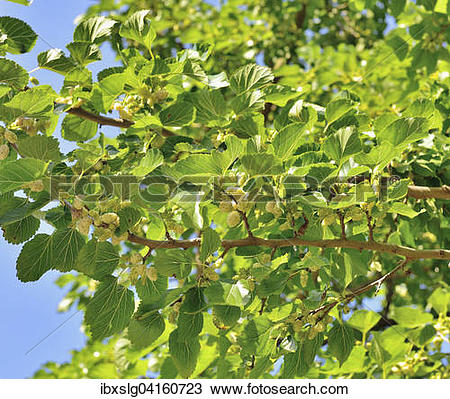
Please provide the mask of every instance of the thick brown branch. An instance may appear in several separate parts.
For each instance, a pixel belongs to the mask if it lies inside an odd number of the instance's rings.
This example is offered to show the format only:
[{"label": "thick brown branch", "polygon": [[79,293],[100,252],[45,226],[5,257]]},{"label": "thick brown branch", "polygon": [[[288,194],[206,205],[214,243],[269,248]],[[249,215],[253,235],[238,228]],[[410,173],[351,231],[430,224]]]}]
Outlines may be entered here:
[{"label": "thick brown branch", "polygon": [[[450,250],[440,249],[420,250],[408,247],[383,243],[379,243],[375,241],[357,241],[340,239],[320,240],[305,240],[298,237],[283,239],[264,239],[256,237],[249,237],[244,239],[226,240],[222,240],[222,247],[226,249],[251,246],[260,246],[273,248],[299,246],[327,248],[348,248],[360,250],[368,250],[389,253],[401,256],[411,260],[416,259],[437,259],[450,260]],[[131,242],[143,245],[153,249],[159,248],[172,249],[179,248],[186,249],[188,248],[199,247],[201,243],[201,239],[186,240],[160,241],[147,239],[130,233],[128,239]]]},{"label": "thick brown branch", "polygon": [[445,185],[441,187],[435,187],[413,186],[408,186],[408,197],[419,199],[425,199],[429,198],[440,199],[445,199],[450,200],[450,186]]},{"label": "thick brown branch", "polygon": [[134,124],[134,122],[128,120],[113,118],[105,117],[85,110],[80,107],[75,107],[67,110],[66,112],[84,119],[92,121],[105,126],[113,126],[123,128],[128,128]]},{"label": "thick brown branch", "polygon": [[[107,117],[90,112],[85,110],[80,107],[75,107],[67,110],[64,112],[80,117],[80,118],[92,121],[104,126],[112,126],[126,129],[134,125],[134,122],[129,120]],[[175,133],[163,128],[161,131],[162,136],[166,137],[175,136]]]}]

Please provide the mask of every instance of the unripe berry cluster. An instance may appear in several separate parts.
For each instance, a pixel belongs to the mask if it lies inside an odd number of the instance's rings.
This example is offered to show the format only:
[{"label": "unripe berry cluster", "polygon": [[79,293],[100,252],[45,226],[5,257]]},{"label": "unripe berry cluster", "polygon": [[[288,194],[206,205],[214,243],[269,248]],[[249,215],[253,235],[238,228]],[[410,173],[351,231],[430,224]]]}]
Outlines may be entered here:
[{"label": "unripe berry cluster", "polygon": [[3,144],[1,145],[0,146],[0,160],[4,160],[5,159],[9,156],[10,150],[8,145],[7,144]]},{"label": "unripe berry cluster", "polygon": [[330,315],[317,313],[313,313],[305,307],[302,302],[299,309],[299,312],[295,312],[290,314],[286,319],[286,323],[291,324],[292,328],[296,335],[299,340],[309,339],[310,340],[315,338],[318,333],[325,331],[327,325],[332,323],[333,319]]},{"label": "unripe berry cluster", "polygon": [[277,202],[273,201],[268,201],[270,202],[267,202],[265,207],[266,211],[274,215],[274,217],[278,218],[282,216],[283,214],[283,212],[280,206]]},{"label": "unripe berry cluster", "polygon": [[51,120],[49,119],[41,120],[30,118],[19,117],[15,122],[15,125],[19,128],[23,130],[30,136],[35,136],[39,131],[44,132],[51,127]]}]

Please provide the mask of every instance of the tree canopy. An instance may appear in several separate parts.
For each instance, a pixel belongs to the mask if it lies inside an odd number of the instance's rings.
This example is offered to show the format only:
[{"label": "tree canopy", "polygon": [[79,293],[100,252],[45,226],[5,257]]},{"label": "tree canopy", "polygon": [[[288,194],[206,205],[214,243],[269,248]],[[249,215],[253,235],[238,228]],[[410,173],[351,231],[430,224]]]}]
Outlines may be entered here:
[{"label": "tree canopy", "polygon": [[[71,44],[36,55],[36,66],[64,76],[64,84],[58,92],[7,56],[31,52],[38,36],[30,26],[15,16],[0,16],[0,225],[7,242],[24,245],[17,260],[17,278],[24,283],[39,280],[49,269],[62,272],[55,284],[70,287],[58,310],[83,310],[87,344],[65,364],[49,362],[34,374],[36,378],[135,378],[145,376],[171,378],[448,378],[449,289],[450,231],[449,4],[446,0],[260,1],[206,1],[98,0],[78,19]],[[121,66],[110,66],[93,76],[89,65],[102,59],[102,47],[111,45]],[[59,140],[72,142],[74,150],[62,154]],[[55,229],[50,235],[38,232],[43,221]]]}]

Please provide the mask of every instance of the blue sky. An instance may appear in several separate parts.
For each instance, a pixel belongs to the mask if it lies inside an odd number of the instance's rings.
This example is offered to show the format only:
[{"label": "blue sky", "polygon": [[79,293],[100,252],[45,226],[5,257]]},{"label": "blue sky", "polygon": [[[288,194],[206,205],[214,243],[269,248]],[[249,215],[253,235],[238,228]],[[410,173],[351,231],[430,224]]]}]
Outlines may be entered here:
[{"label": "blue sky", "polygon": [[[60,273],[48,272],[38,282],[25,284],[18,281],[15,270],[15,262],[22,246],[8,244],[0,233],[0,312],[2,319],[0,330],[0,340],[2,347],[0,354],[0,378],[20,378],[31,377],[40,366],[49,360],[61,362],[71,359],[70,350],[83,347],[84,336],[79,329],[83,315],[81,311],[28,354],[26,352],[72,315],[74,311],[67,313],[57,313],[57,305],[65,292],[53,283]],[[15,17],[23,20],[29,24],[39,36],[35,47],[30,53],[11,57],[29,71],[33,70],[37,65],[37,54],[52,48],[64,48],[67,43],[71,42],[74,27],[73,22],[76,17],[87,9],[93,2],[88,0],[67,1],[57,0],[37,0],[29,7],[0,0],[0,14]],[[41,84],[50,84],[58,90],[62,84],[63,78],[53,72],[42,70],[32,74],[39,79]],[[103,60],[92,65],[94,74],[108,65],[115,63],[114,56],[107,44],[102,47]],[[71,150],[71,144],[66,142],[61,146],[64,152]],[[48,226],[43,226],[40,231],[49,232]]]}]

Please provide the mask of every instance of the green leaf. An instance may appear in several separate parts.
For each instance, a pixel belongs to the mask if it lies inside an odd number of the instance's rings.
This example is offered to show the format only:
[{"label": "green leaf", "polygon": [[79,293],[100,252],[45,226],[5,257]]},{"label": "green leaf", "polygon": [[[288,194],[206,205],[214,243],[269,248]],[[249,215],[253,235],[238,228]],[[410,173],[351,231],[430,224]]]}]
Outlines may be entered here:
[{"label": "green leaf", "polygon": [[30,241],[24,245],[16,263],[17,272],[17,276],[20,281],[24,282],[37,281],[44,273],[52,268],[54,255],[53,248],[53,237],[45,234],[38,234]]},{"label": "green leaf", "polygon": [[373,327],[377,324],[381,317],[380,315],[374,312],[363,309],[358,310],[354,311],[351,317],[347,322],[350,326],[362,332],[362,333],[366,333]]},{"label": "green leaf", "polygon": [[132,314],[134,310],[134,296],[132,292],[119,284],[116,278],[109,277],[100,283],[94,295],[90,300],[87,306],[84,321],[89,325],[93,340],[99,340],[121,331],[128,326]]},{"label": "green leaf", "polygon": [[203,313],[195,313],[193,314],[180,312],[178,318],[177,323],[179,334],[184,336],[188,335],[190,336],[199,335],[203,328]]},{"label": "green leaf", "polygon": [[260,88],[268,84],[273,80],[274,76],[269,68],[254,64],[249,64],[244,66],[239,69],[231,76],[230,81],[230,87],[234,93],[238,95],[244,92],[251,90],[255,90]]},{"label": "green leaf", "polygon": [[444,314],[446,314],[450,304],[450,293],[447,289],[441,288],[437,288],[428,299],[428,303],[439,313]]},{"label": "green leaf", "polygon": [[165,294],[168,287],[168,278],[163,276],[158,276],[157,281],[152,281],[145,277],[140,278],[135,285],[137,294],[141,300],[142,304],[147,305],[157,303],[162,300]]},{"label": "green leaf", "polygon": [[0,58],[0,83],[4,83],[17,89],[22,89],[28,84],[29,80],[29,76],[26,70],[16,63],[14,61],[2,58]]},{"label": "green leaf", "polygon": [[2,16],[0,19],[0,37],[6,34],[6,51],[13,54],[21,54],[29,52],[35,45],[37,38],[36,34],[27,23],[19,19],[7,16]]},{"label": "green leaf", "polygon": [[221,175],[222,171],[221,167],[216,162],[213,156],[209,154],[195,154],[177,162],[174,166],[171,171],[175,174],[176,177],[180,177],[198,175],[202,175],[206,176],[211,175]]},{"label": "green leaf", "polygon": [[366,349],[361,346],[355,346],[347,359],[340,368],[335,371],[342,373],[357,373],[363,370],[366,357]]},{"label": "green leaf", "polygon": [[58,206],[60,207],[53,208],[48,211],[45,216],[45,220],[54,227],[58,229],[62,229],[67,227],[72,221],[71,213],[68,207],[64,206]]},{"label": "green leaf", "polygon": [[159,115],[161,123],[165,126],[170,126],[179,127],[191,124],[195,119],[195,110],[194,106],[190,103],[186,102],[178,102],[161,111]]},{"label": "green leaf", "polygon": [[169,341],[169,351],[173,361],[180,375],[184,378],[188,378],[194,371],[196,367],[197,361],[200,351],[200,344],[197,336],[191,336],[181,335],[178,329],[176,329],[170,334]]},{"label": "green leaf", "polygon": [[50,86],[43,85],[19,93],[13,97],[11,101],[0,105],[0,113],[5,120],[12,121],[20,117],[26,117],[39,119],[44,118],[51,118],[53,111],[53,102],[56,97],[56,94]]},{"label": "green leaf", "polygon": [[354,108],[355,104],[354,102],[348,99],[341,98],[336,100],[332,101],[327,105],[325,113],[325,117],[329,125],[330,124],[344,115],[349,111]]},{"label": "green leaf", "polygon": [[93,105],[98,112],[104,113],[108,113],[113,103],[117,97],[122,93],[125,83],[125,74],[121,73],[115,73],[105,77],[97,83],[94,86],[91,97],[91,101]]},{"label": "green leaf", "polygon": [[424,98],[418,98],[410,105],[408,107],[402,114],[402,115],[410,117],[418,117],[429,118],[433,113],[435,109],[432,101],[428,99]]},{"label": "green leaf", "polygon": [[264,316],[259,316],[247,322],[244,328],[244,330],[238,338],[238,342],[241,346],[243,352],[260,356],[270,356],[275,349],[276,345],[276,339],[271,339],[270,335],[274,324]]},{"label": "green leaf", "polygon": [[81,249],[85,244],[85,238],[77,231],[71,228],[67,228],[65,229],[57,230],[52,234],[53,246],[53,251],[54,257],[52,267],[64,272],[70,271],[75,267],[77,256]]},{"label": "green leaf", "polygon": [[204,292],[205,296],[210,304],[219,305],[226,305],[242,307],[246,305],[250,301],[251,297],[251,293],[249,288],[247,282],[243,281],[239,281],[234,284],[222,281],[217,281],[205,288]]},{"label": "green leaf", "polygon": [[244,138],[244,139],[252,137],[256,135],[261,135],[264,131],[264,117],[261,115],[246,115],[233,121],[230,125],[230,127],[237,137]]},{"label": "green leaf", "polygon": [[395,36],[390,37],[385,41],[388,45],[393,51],[393,52],[400,61],[404,60],[407,55],[409,50],[409,46],[407,42],[399,36],[397,35],[393,35]]},{"label": "green leaf", "polygon": [[143,44],[151,53],[151,45],[156,36],[154,29],[152,28],[150,20],[146,18],[150,12],[149,10],[142,10],[133,14],[121,25],[119,33],[121,36],[131,40],[137,41],[138,43]]},{"label": "green leaf", "polygon": [[74,61],[70,58],[66,57],[64,53],[61,49],[53,49],[43,52],[38,55],[38,64],[40,68],[46,69],[65,75],[75,69],[77,66]]},{"label": "green leaf", "polygon": [[315,357],[318,352],[323,341],[323,334],[318,334],[314,339],[310,340],[307,339],[300,342],[298,345],[297,351],[293,353],[289,353],[284,356],[283,378],[293,379],[295,376],[300,377],[305,376],[313,364]]},{"label": "green leaf", "polygon": [[373,332],[373,337],[371,343],[370,352],[370,357],[375,360],[375,361],[380,367],[384,367],[385,363],[391,358],[391,355],[383,348],[383,344],[382,339],[379,332]]},{"label": "green leaf", "polygon": [[220,305],[214,305],[213,308],[213,314],[224,326],[228,328],[234,326],[241,317],[241,311],[240,307],[236,306]]},{"label": "green leaf", "polygon": [[429,49],[421,47],[421,42],[411,49],[411,54],[413,57],[411,64],[414,69],[426,68],[426,73],[429,74],[433,73],[436,69],[438,58],[439,53],[434,49]]},{"label": "green leaf", "polygon": [[132,319],[128,328],[128,337],[135,348],[141,348],[149,346],[155,342],[163,333],[165,329],[165,321],[161,314],[154,312],[146,316],[138,316]]},{"label": "green leaf", "polygon": [[412,143],[425,137],[428,135],[427,128],[427,120],[424,118],[401,118],[388,125],[384,130],[377,134],[377,138],[381,141],[386,141],[392,144],[394,147],[399,146],[403,146]]},{"label": "green leaf", "polygon": [[86,42],[71,42],[66,47],[70,52],[72,57],[77,63],[83,67],[91,63],[103,59],[99,48],[97,45]]},{"label": "green leaf", "polygon": [[245,169],[246,169],[250,176],[260,176],[275,175],[283,172],[284,171],[278,159],[275,158],[272,154],[264,153],[253,154],[245,155],[241,158],[241,162]]},{"label": "green leaf", "polygon": [[197,313],[203,311],[206,306],[204,295],[202,289],[197,287],[192,287],[185,293],[183,302],[180,308],[180,313],[192,313],[190,314]]},{"label": "green leaf", "polygon": [[199,61],[205,62],[210,56],[213,49],[213,44],[205,42],[207,43],[194,43],[192,48],[186,49],[177,54],[177,58],[181,61],[183,61],[186,59],[201,60]]},{"label": "green leaf", "polygon": [[99,242],[93,239],[88,242],[79,252],[75,264],[75,269],[97,280],[101,280],[112,273],[119,264],[120,256],[118,252],[110,242]]},{"label": "green leaf", "polygon": [[388,200],[399,200],[403,198],[407,195],[408,189],[408,187],[410,183],[409,179],[401,179],[388,186]]},{"label": "green leaf", "polygon": [[40,220],[32,216],[27,216],[25,218],[2,227],[5,240],[10,243],[15,244],[19,244],[28,240],[35,234],[38,229],[40,225]]},{"label": "green leaf", "polygon": [[133,169],[132,174],[136,176],[144,176],[150,173],[159,166],[163,163],[164,159],[163,155],[159,150],[154,148],[149,148],[144,157],[140,161],[137,167]]},{"label": "green leaf", "polygon": [[302,142],[303,136],[305,132],[305,125],[301,123],[295,123],[287,126],[276,135],[272,143],[275,151],[275,155],[282,160],[286,160],[291,157]]},{"label": "green leaf", "polygon": [[30,4],[34,1],[32,0],[6,0],[8,1],[19,4],[27,6],[32,5]]},{"label": "green leaf", "polygon": [[406,204],[399,202],[395,202],[390,205],[387,211],[387,212],[392,213],[396,213],[400,215],[405,216],[409,218],[414,218],[424,211],[423,209],[419,212],[414,211],[413,209]]},{"label": "green leaf", "polygon": [[219,234],[214,230],[208,227],[208,228],[204,230],[201,237],[200,258],[200,262],[205,262],[209,255],[211,255],[219,248],[221,244],[221,240]]},{"label": "green leaf", "polygon": [[264,107],[264,93],[258,90],[256,91],[251,91],[245,92],[239,95],[234,97],[231,101],[231,106],[233,110],[236,115],[243,114],[252,111],[261,111]]},{"label": "green leaf", "polygon": [[390,0],[389,3],[389,8],[391,9],[392,13],[393,16],[396,17],[402,13],[406,4],[406,0]]},{"label": "green leaf", "polygon": [[432,325],[428,324],[422,328],[418,328],[411,330],[408,331],[407,334],[408,339],[415,345],[419,347],[423,347],[430,342],[435,335],[436,335],[436,331],[434,327]]},{"label": "green leaf", "polygon": [[273,364],[273,363],[268,356],[264,356],[266,357],[260,357],[256,359],[254,367],[253,367],[248,375],[249,379],[256,379],[261,377],[264,373],[269,372],[271,368],[272,370]]},{"label": "green leaf", "polygon": [[323,148],[324,152],[332,159],[334,159],[338,164],[342,164],[346,160],[354,154],[358,153],[362,150],[361,143],[358,133],[357,129],[353,126],[342,128],[338,130],[338,131],[327,138],[324,143]]},{"label": "green leaf", "polygon": [[193,104],[196,109],[196,122],[214,125],[219,125],[227,123],[225,117],[227,113],[227,108],[225,100],[220,91],[216,90],[208,90],[204,89],[195,92],[187,99]]},{"label": "green leaf", "polygon": [[273,271],[268,277],[263,279],[257,287],[256,292],[260,298],[266,298],[271,295],[277,295],[281,294],[285,287],[287,281],[289,277],[289,273],[285,272]]},{"label": "green leaf", "polygon": [[[447,14],[448,16],[448,12],[450,8],[450,4],[448,0],[437,0],[435,4],[435,6],[434,11],[438,13]],[[402,0],[405,1],[407,0]]]},{"label": "green leaf", "polygon": [[28,216],[32,215],[34,211],[39,210],[50,202],[50,197],[48,193],[44,191],[35,196],[35,201],[31,202],[26,199],[17,197],[13,197],[1,204],[0,209],[0,224],[7,224],[16,222]]},{"label": "green leaf", "polygon": [[159,274],[169,277],[175,276],[178,278],[182,278],[186,277],[190,273],[192,266],[192,260],[189,255],[186,251],[180,250],[157,250],[154,260],[154,266],[157,270]]},{"label": "green leaf", "polygon": [[380,145],[376,145],[367,153],[360,153],[355,155],[354,159],[357,163],[362,165],[366,165],[372,168],[378,167],[381,171],[397,154],[397,150],[388,142],[384,142]]},{"label": "green leaf", "polygon": [[59,143],[57,139],[53,137],[49,137],[41,135],[26,137],[20,140],[17,144],[20,154],[25,157],[40,159],[46,161],[57,161],[61,158],[61,154],[59,148]]},{"label": "green leaf", "polygon": [[140,220],[142,216],[141,211],[137,208],[130,206],[123,208],[117,213],[120,220],[120,224],[117,232],[119,235],[124,233],[135,225]]},{"label": "green leaf", "polygon": [[12,92],[12,88],[4,85],[0,85],[0,102],[2,101],[6,101],[6,97],[8,94]]},{"label": "green leaf", "polygon": [[225,143],[227,148],[224,152],[217,151],[213,151],[212,156],[215,165],[217,165],[220,169],[221,173],[225,173],[228,169],[234,162],[238,158],[242,155],[245,150],[242,141],[233,135],[226,136]]},{"label": "green leaf", "polygon": [[287,104],[288,101],[299,96],[299,92],[295,90],[288,86],[278,85],[271,85],[264,89],[265,94],[264,98],[266,102],[269,102],[278,106],[283,107]]},{"label": "green leaf", "polygon": [[353,329],[343,322],[341,322],[334,325],[332,329],[329,332],[328,339],[329,351],[336,357],[341,367],[350,354],[352,350],[355,343],[355,339]]},{"label": "green leaf", "polygon": [[92,138],[96,135],[98,127],[97,123],[89,120],[83,119],[79,117],[73,115],[67,114],[62,123],[62,137],[67,140],[72,141],[84,141],[88,140]]},{"label": "green leaf", "polygon": [[102,16],[85,19],[75,29],[73,39],[76,42],[89,42],[97,44],[103,41],[108,39],[112,33],[113,29],[117,22],[111,19],[106,18]]},{"label": "green leaf", "polygon": [[20,189],[24,184],[32,182],[41,178],[44,174],[47,167],[46,163],[40,160],[29,158],[20,158],[20,159],[3,164],[0,165],[0,193],[4,194],[10,191]]},{"label": "green leaf", "polygon": [[422,326],[434,320],[432,314],[423,311],[419,309],[405,306],[401,307],[396,307],[394,308],[392,317],[400,326],[409,328],[413,328]]}]

